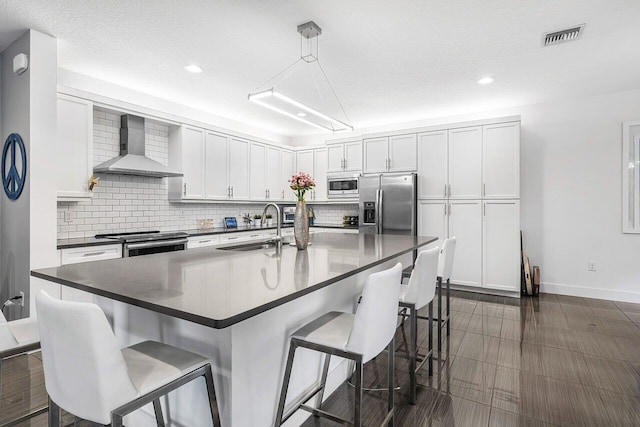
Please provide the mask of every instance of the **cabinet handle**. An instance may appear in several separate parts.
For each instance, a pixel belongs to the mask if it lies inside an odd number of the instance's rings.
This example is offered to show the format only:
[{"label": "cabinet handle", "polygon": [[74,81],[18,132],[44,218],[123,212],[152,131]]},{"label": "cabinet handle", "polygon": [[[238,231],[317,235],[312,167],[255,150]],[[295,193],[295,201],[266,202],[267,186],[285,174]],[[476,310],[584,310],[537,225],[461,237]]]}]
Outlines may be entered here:
[{"label": "cabinet handle", "polygon": [[227,188],[227,195],[230,199],[231,195],[231,188],[229,185]]},{"label": "cabinet handle", "polygon": [[184,183],[183,186],[183,195],[186,196],[187,192],[187,183]]},{"label": "cabinet handle", "polygon": [[101,252],[95,252],[87,253],[83,254],[83,258],[84,257],[96,256],[103,255],[107,252],[103,251],[99,251]]},{"label": "cabinet handle", "polygon": [[268,198],[268,191],[269,190],[265,189],[265,198]]},{"label": "cabinet handle", "polygon": [[445,184],[444,187],[444,196],[446,199],[447,195],[447,184]]},{"label": "cabinet handle", "polygon": [[483,183],[482,196],[485,197],[486,193],[486,185],[487,184]]},{"label": "cabinet handle", "polygon": [[452,207],[451,203],[448,203],[448,215],[451,216],[452,212]]},{"label": "cabinet handle", "polygon": [[451,197],[452,192],[450,183],[448,186],[448,197]]},{"label": "cabinet handle", "polygon": [[486,216],[486,203],[483,203],[483,216]]},{"label": "cabinet handle", "polygon": [[209,240],[201,240],[197,242],[202,244],[204,243],[208,243],[211,242],[210,238]]},{"label": "cabinet handle", "polygon": [[345,171],[347,168],[347,163],[348,165],[347,160],[345,157],[344,162],[344,167]]},{"label": "cabinet handle", "polygon": [[447,204],[445,204],[447,203],[443,204],[444,208],[444,216],[448,215],[447,214]]},{"label": "cabinet handle", "polygon": [[237,236],[233,237],[228,237],[227,240],[234,240],[238,238]]},{"label": "cabinet handle", "polygon": [[233,199],[234,195],[234,188],[235,187],[231,186],[231,196]]},{"label": "cabinet handle", "polygon": [[284,195],[284,190],[282,190],[282,198],[283,200],[285,196]]}]

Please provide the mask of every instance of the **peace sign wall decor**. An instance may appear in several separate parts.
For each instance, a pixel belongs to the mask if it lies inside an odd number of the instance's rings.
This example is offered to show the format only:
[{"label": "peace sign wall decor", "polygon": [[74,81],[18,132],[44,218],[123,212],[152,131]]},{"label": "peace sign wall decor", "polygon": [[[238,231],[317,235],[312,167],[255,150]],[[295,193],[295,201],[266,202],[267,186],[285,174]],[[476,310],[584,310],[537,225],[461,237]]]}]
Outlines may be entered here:
[{"label": "peace sign wall decor", "polygon": [[2,183],[5,193],[9,199],[14,200],[18,199],[23,190],[27,175],[27,158],[25,145],[21,137],[16,133],[11,133],[6,140],[2,152],[1,167],[2,179]]}]

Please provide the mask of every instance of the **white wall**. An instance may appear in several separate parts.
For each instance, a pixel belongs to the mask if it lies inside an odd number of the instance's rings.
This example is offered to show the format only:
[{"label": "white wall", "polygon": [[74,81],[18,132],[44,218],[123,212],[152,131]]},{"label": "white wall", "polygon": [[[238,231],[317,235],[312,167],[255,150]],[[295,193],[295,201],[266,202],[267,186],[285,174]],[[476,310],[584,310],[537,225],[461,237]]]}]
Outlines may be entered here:
[{"label": "white wall", "polygon": [[[2,298],[16,295],[22,290],[25,294],[25,308],[21,310],[14,309],[9,314],[9,318],[29,316],[30,269],[56,265],[56,233],[55,224],[56,194],[55,171],[55,146],[56,124],[56,39],[31,30],[5,49],[1,55],[2,79],[1,83],[2,143],[10,133],[20,133],[27,151],[27,175],[23,192],[17,200],[11,201],[1,192],[0,227],[2,240],[0,246],[0,286]],[[28,71],[18,76],[12,72],[13,57],[19,53],[27,53],[30,62]]]}]

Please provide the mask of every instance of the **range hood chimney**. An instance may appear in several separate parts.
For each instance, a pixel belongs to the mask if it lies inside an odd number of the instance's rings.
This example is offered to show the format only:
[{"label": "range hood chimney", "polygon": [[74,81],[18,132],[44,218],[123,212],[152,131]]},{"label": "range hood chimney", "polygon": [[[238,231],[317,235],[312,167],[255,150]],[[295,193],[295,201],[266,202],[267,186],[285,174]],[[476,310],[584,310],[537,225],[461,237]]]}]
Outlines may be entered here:
[{"label": "range hood chimney", "polygon": [[151,177],[179,177],[184,174],[174,170],[160,163],[145,156],[145,143],[144,118],[132,115],[123,115],[121,118],[120,141],[120,155],[108,161],[94,167],[94,173],[122,174]]}]

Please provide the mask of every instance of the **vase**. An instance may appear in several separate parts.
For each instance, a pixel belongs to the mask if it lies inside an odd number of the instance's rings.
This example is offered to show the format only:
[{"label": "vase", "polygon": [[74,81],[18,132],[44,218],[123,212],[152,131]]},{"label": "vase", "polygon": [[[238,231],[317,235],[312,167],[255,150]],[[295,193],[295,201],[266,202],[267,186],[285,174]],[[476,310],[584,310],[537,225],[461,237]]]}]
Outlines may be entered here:
[{"label": "vase", "polygon": [[308,245],[309,239],[309,224],[308,213],[305,201],[297,201],[294,217],[294,233],[296,245],[299,250],[306,250]]}]

